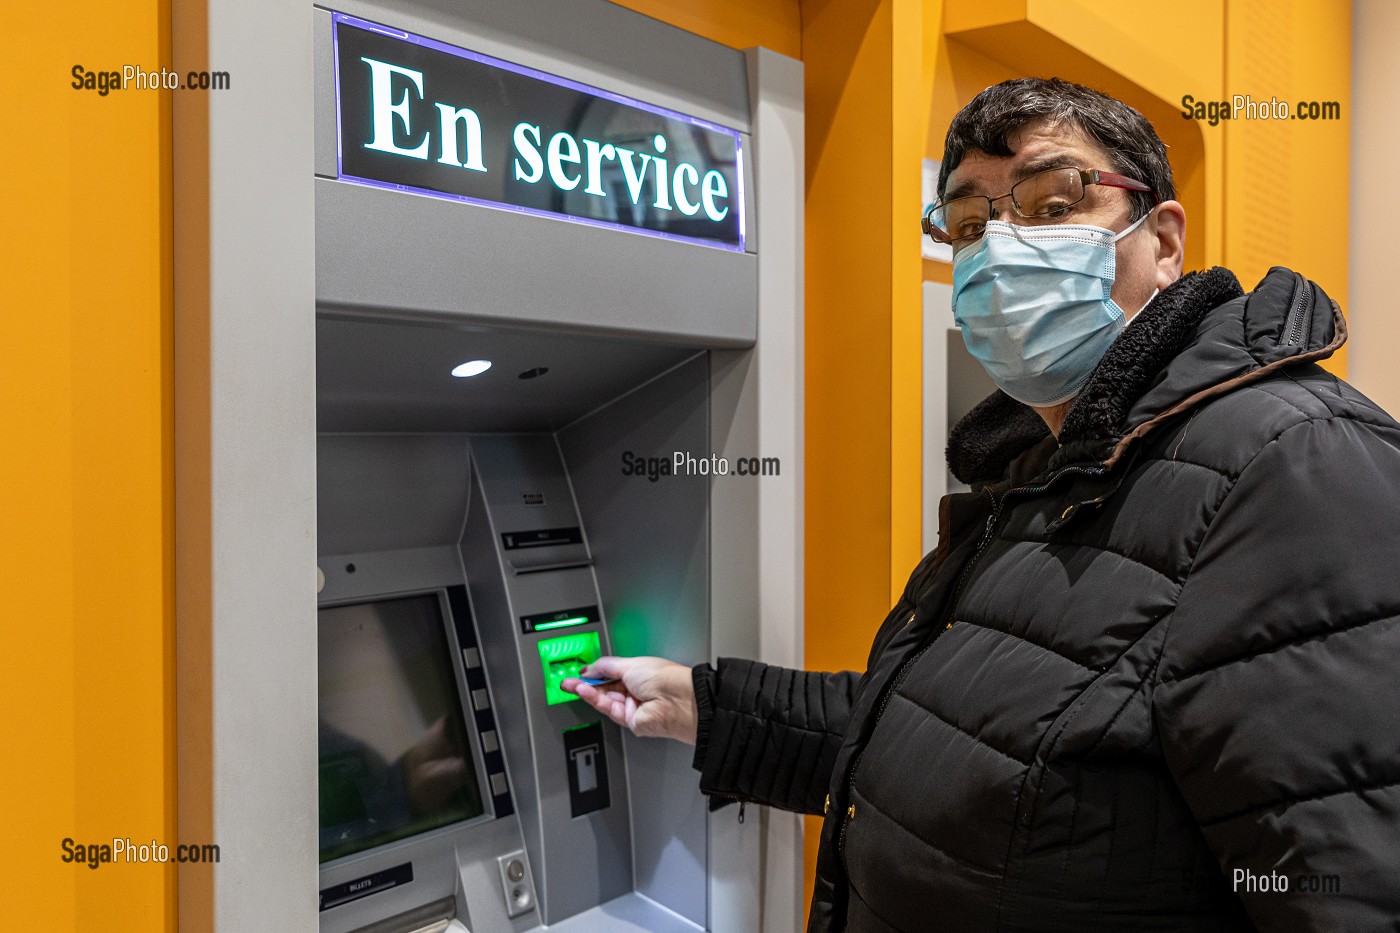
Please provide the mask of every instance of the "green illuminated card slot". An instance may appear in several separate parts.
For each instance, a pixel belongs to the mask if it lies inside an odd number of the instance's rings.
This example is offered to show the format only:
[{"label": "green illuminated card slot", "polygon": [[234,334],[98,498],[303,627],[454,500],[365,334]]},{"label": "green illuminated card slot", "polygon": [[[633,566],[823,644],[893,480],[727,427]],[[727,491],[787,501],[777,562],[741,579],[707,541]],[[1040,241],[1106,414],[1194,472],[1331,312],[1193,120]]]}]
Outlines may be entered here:
[{"label": "green illuminated card slot", "polygon": [[561,690],[560,684],[565,678],[578,677],[582,669],[602,656],[599,632],[594,631],[571,634],[542,639],[537,643],[544,679],[547,705],[555,705],[579,699],[576,695]]}]

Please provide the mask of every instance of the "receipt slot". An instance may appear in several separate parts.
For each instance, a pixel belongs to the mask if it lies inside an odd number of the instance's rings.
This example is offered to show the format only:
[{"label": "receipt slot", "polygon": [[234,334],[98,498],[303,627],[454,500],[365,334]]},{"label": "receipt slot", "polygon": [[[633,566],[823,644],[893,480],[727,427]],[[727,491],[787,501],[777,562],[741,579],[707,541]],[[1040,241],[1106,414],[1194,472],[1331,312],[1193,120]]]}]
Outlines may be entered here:
[{"label": "receipt slot", "polygon": [[[571,762],[574,766],[574,777],[573,786],[576,794],[582,794],[597,789],[598,783],[596,759],[600,748],[600,744],[594,743],[584,747],[571,750],[570,755]],[[575,815],[579,815],[576,807]]]},{"label": "receipt slot", "polygon": [[607,760],[601,725],[594,723],[579,726],[565,732],[564,739],[568,767],[571,816],[576,818],[609,806]]}]

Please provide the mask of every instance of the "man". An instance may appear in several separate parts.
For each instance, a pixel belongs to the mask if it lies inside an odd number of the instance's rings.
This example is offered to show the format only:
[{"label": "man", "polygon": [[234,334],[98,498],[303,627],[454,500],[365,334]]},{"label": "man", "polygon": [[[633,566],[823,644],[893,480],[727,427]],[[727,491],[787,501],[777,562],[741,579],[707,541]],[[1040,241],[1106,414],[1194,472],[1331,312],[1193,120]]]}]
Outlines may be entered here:
[{"label": "man", "polygon": [[[1143,116],[1115,99],[1061,80],[1017,79],[983,90],[954,120],[948,132],[939,199],[924,230],[955,248],[953,309],[968,346],[1000,387],[952,430],[949,464],[974,490],[942,500],[939,546],[921,562],[875,639],[865,674],[798,672],[730,658],[692,670],[657,659],[602,659],[586,673],[618,683],[565,685],[635,732],[694,741],[704,792],[825,816],[808,931],[1348,931],[1395,930],[1400,911],[1400,613],[1400,424],[1317,364],[1345,341],[1343,316],[1315,283],[1276,267],[1247,296],[1227,269],[1181,275],[1185,224],[1161,141]],[[1328,236],[1325,205],[1317,205],[1317,236]]]}]

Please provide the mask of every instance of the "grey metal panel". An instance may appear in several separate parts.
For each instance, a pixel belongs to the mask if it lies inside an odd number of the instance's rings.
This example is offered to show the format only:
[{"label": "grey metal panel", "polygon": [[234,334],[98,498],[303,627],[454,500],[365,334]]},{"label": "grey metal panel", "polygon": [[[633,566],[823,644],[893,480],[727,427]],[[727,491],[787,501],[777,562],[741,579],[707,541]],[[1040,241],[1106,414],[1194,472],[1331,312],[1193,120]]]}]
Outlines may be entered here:
[{"label": "grey metal panel", "polygon": [[757,263],[753,255],[337,181],[316,178],[316,292],[318,308],[381,315],[397,312],[490,324],[544,327],[580,334],[631,334],[689,346],[744,347],[756,340]]},{"label": "grey metal panel", "polygon": [[[633,885],[627,763],[618,728],[580,700],[547,706],[541,662],[535,645],[545,636],[521,633],[517,617],[539,611],[599,604],[599,593],[589,567],[515,575],[506,566],[500,536],[523,519],[539,513],[522,513],[519,489],[545,489],[553,526],[579,525],[577,512],[552,435],[514,435],[479,435],[472,438],[474,490],[461,551],[469,578],[493,604],[489,610],[483,605],[479,627],[488,656],[501,654],[500,644],[514,642],[518,655],[520,704],[498,704],[497,713],[506,737],[506,755],[522,753],[516,732],[529,735],[531,760],[516,760],[515,773],[532,766],[531,794],[519,793],[517,801],[535,868],[541,911],[548,925],[627,893]],[[608,766],[609,806],[577,817],[571,815],[563,732],[576,726],[601,721]],[[605,654],[611,651],[606,624],[567,629],[568,634],[597,631]],[[485,579],[493,571],[504,579],[504,601],[494,582]]]},{"label": "grey metal panel", "polygon": [[509,626],[512,612],[504,583],[504,572],[478,478],[474,473],[471,480],[472,494],[460,550],[485,665],[492,674],[491,686],[495,700],[499,740],[508,768],[527,855],[535,869],[538,903],[545,904],[547,894],[543,874],[543,837],[540,808],[534,803],[539,793],[534,765],[535,743],[529,727],[524,684],[521,674],[519,655],[514,639],[491,634]]},{"label": "grey metal panel", "polygon": [[317,8],[313,13],[314,83],[315,106],[314,117],[315,174],[330,177],[337,175],[337,129],[335,107],[335,77],[332,23],[330,13]]},{"label": "grey metal panel", "polygon": [[602,0],[429,0],[415,3],[404,0],[381,0],[376,3],[326,0],[325,6],[611,91],[747,132],[749,128],[749,101],[743,53]]},{"label": "grey metal panel", "polygon": [[236,90],[214,94],[172,94],[174,125],[175,451],[179,746],[178,821],[187,838],[218,842],[226,856],[219,866],[184,866],[179,873],[181,922],[188,928],[237,933],[316,930],[317,705],[314,576],[315,549],[314,258],[312,90],[312,20],[307,6],[275,0],[211,0],[172,5],[173,59],[233,73]]},{"label": "grey metal panel", "polygon": [[[472,443],[473,460],[483,474],[483,490],[492,521],[498,533],[579,527],[579,517],[567,477],[556,453],[551,436],[546,434],[526,435],[475,436]],[[560,549],[577,550],[577,558],[587,559],[586,545],[561,545]],[[506,551],[504,558],[509,564],[514,555]]]},{"label": "grey metal panel", "polygon": [[[797,668],[802,667],[803,311],[803,73],[801,63],[759,48],[748,52],[755,127],[756,214],[763,220],[759,305],[762,339],[752,351],[719,351],[711,354],[711,445],[726,456],[777,457],[782,473],[715,485],[712,501],[712,536],[724,545],[713,549],[711,650],[716,655],[755,656],[768,663]],[[793,814],[764,808],[757,823],[718,818],[710,820],[710,929],[716,933],[787,933],[799,929],[803,915],[802,822]]]},{"label": "grey metal panel", "polygon": [[457,548],[436,546],[385,551],[362,551],[318,555],[318,565],[324,574],[325,584],[318,596],[319,604],[354,599],[365,599],[390,594],[433,589],[463,584],[463,574]]},{"label": "grey metal panel", "polygon": [[[739,347],[754,342],[756,325],[751,306],[757,278],[750,257],[709,248],[429,198],[339,184],[333,203],[318,184],[318,298],[322,308],[396,310],[430,314],[465,314],[489,321],[563,325],[578,332],[630,331],[668,341]],[[341,3],[336,8],[745,130],[749,127],[747,79],[741,53],[600,0],[473,3],[468,22],[449,4]],[[318,81],[318,172],[334,175],[334,81]],[[752,170],[745,162],[745,204],[749,232],[754,232]],[[330,57],[329,37],[317,43],[317,56]],[[356,273],[371,287],[356,288]],[[329,128],[330,144],[320,141]]]},{"label": "grey metal panel", "polygon": [[[563,426],[641,382],[681,362],[693,349],[629,340],[508,331],[477,326],[362,319],[337,319],[322,315],[317,324],[318,421],[321,431],[472,432],[552,430]],[[489,371],[464,380],[449,375],[455,364],[482,358],[494,363]],[[523,372],[547,369],[536,378],[522,378]]]},{"label": "grey metal panel", "polygon": [[550,924],[549,933],[649,933],[700,933],[703,929],[639,894],[632,893],[611,901],[557,924]]},{"label": "grey metal panel", "polygon": [[[743,190],[744,246],[748,253],[758,253],[760,226],[757,222],[757,209],[758,197],[755,164],[755,141],[752,136],[744,136],[741,142],[741,175]],[[750,50],[766,52],[768,50]],[[800,161],[797,167],[801,167]]]},{"label": "grey metal panel", "polygon": [[469,452],[466,438],[436,435],[321,435],[318,439],[318,551],[323,554],[394,550],[456,544],[460,536],[468,491]]},{"label": "grey metal panel", "polygon": [[[593,552],[598,585],[609,617],[615,652],[625,656],[656,655],[693,665],[709,657],[709,478],[699,476],[663,476],[657,480],[621,474],[623,450],[645,457],[669,457],[676,450],[708,455],[708,361],[698,356],[571,426],[558,435]],[[697,924],[706,925],[706,811],[691,764],[692,748],[675,742],[627,737],[637,890]]]},{"label": "grey metal panel", "polygon": [[[320,933],[348,933],[374,922],[390,918],[441,897],[456,897],[456,915],[474,932],[492,933],[538,928],[539,915],[532,910],[515,922],[507,918],[502,888],[495,875],[495,857],[520,849],[519,823],[512,817],[484,822],[416,839],[394,864],[411,859],[415,869],[413,883],[388,890],[322,913]],[[383,859],[348,860],[347,862],[325,870],[323,884],[327,886],[352,880],[385,866]]]}]

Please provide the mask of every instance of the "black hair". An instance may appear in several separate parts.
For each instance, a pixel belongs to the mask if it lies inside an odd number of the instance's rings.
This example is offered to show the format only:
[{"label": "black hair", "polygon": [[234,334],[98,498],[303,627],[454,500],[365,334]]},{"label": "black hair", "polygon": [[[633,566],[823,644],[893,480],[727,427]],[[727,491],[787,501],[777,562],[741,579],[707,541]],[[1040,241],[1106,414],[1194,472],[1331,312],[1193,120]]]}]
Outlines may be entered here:
[{"label": "black hair", "polygon": [[[939,198],[946,189],[948,177],[970,151],[980,151],[992,156],[1005,157],[1015,155],[1008,140],[1026,125],[1042,121],[1075,127],[1108,151],[1112,170],[1148,184],[1159,201],[1175,199],[1174,182],[1164,143],[1146,118],[1134,108],[1097,90],[1058,78],[1016,78],[994,85],[977,94],[954,118],[948,129],[938,184]],[[1155,204],[1152,196],[1144,192],[1131,192],[1133,221],[1147,214]]]}]

